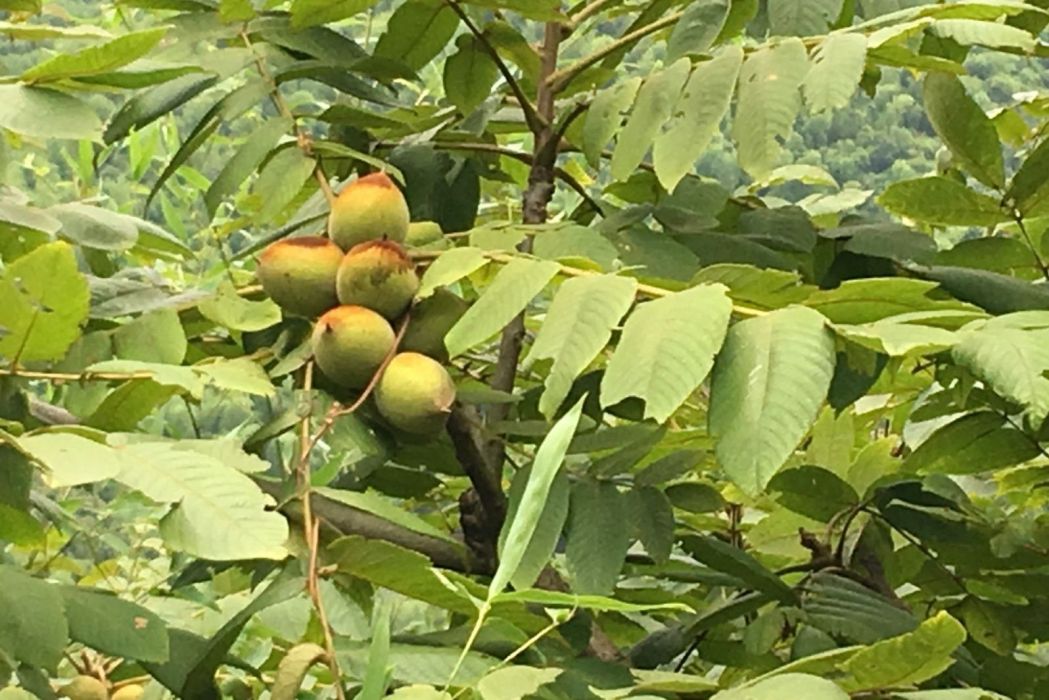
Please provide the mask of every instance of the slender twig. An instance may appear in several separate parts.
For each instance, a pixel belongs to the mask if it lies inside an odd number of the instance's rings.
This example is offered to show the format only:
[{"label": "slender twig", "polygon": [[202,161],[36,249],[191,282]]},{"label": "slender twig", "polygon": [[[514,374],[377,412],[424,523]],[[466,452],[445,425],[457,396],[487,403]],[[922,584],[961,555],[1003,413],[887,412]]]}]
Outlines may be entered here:
[{"label": "slender twig", "polygon": [[[265,61],[255,50],[246,30],[242,29],[240,33],[241,39],[252,56],[260,77],[267,83],[271,100],[280,114],[291,121],[293,134],[300,149],[309,157],[314,157],[311,140],[308,134],[302,131],[295,116],[283,98],[276,80],[266,65]],[[316,159],[313,174],[329,205],[334,201],[335,196],[327,177],[321,166],[320,159]]]},{"label": "slender twig", "polygon": [[10,367],[8,368],[0,368],[0,376],[20,377],[27,379],[39,379],[58,382],[67,381],[71,382],[94,381],[123,381],[141,379],[154,379],[154,374],[150,372],[93,372],[87,371],[80,373],[48,372],[42,371],[31,371]]},{"label": "slender twig", "polygon": [[618,0],[594,0],[570,17],[571,25],[573,28],[577,27],[585,21],[603,10],[608,5]]},{"label": "slender twig", "polygon": [[531,131],[536,132],[545,127],[547,119],[536,110],[513,75],[509,68],[485,34],[473,22],[456,0],[444,0],[445,4],[457,14],[460,19],[475,37],[493,61],[519,103],[524,114],[526,123]]},{"label": "slender twig", "polygon": [[[336,695],[341,700],[346,700],[341,671],[337,659],[334,638],[320,591],[318,573],[319,522],[314,519],[311,498],[311,478],[310,459],[313,443],[310,438],[311,416],[308,412],[300,422],[300,451],[297,466],[296,474],[302,505],[302,516],[304,536],[309,552],[307,571],[307,590],[318,618],[324,638],[326,653],[326,661],[332,675],[332,681]],[[312,360],[306,363],[304,373],[303,390],[309,401],[313,386],[313,376],[314,364]]]},{"label": "slender twig", "polygon": [[1039,253],[1038,248],[1034,243],[1026,227],[1022,214],[1017,211],[1013,211],[1013,217],[1032,255],[1044,278],[1049,282],[1049,266]]},{"label": "slender twig", "polygon": [[647,36],[679,22],[685,11],[679,11],[626,34],[591,54],[562,69],[555,72],[546,77],[546,81],[551,87],[554,92],[559,92],[581,73],[600,62],[610,55],[642,39]]}]

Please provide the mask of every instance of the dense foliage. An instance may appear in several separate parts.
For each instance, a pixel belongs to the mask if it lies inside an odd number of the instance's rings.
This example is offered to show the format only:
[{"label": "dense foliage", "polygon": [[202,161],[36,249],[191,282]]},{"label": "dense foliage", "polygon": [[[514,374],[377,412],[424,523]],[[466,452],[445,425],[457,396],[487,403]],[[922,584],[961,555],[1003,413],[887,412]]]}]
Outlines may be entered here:
[{"label": "dense foliage", "polygon": [[[612,698],[1032,700],[1049,696],[1049,514],[1049,104],[1049,0],[582,0],[119,0],[115,2],[0,0],[2,171],[0,198],[0,700],[69,698],[479,698]],[[294,308],[259,271],[271,244],[326,232],[336,192],[379,170],[402,188],[413,221],[436,221],[445,234],[406,239],[421,282],[409,312],[389,308],[391,346],[369,359],[379,369],[342,387],[313,336],[318,305]],[[394,362],[436,300],[457,310],[431,361]],[[450,371],[458,399],[436,418],[385,384],[442,376]],[[386,220],[382,197],[351,220]]]}]

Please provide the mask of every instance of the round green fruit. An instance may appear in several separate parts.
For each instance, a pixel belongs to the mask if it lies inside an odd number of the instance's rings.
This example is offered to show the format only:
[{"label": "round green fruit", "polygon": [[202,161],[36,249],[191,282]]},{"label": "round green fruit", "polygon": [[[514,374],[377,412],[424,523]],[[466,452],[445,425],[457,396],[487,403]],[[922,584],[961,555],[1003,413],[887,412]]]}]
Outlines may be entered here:
[{"label": "round green fruit", "polygon": [[141,700],[145,692],[143,687],[139,685],[128,685],[116,690],[112,695],[110,700]]},{"label": "round green fruit", "polygon": [[448,354],[444,342],[445,336],[463,315],[470,305],[464,300],[446,289],[439,289],[431,296],[418,303],[413,307],[410,321],[400,346],[402,350],[420,353],[443,362],[448,361]]},{"label": "round green fruit", "polygon": [[264,290],[271,299],[285,310],[298,315],[315,317],[338,304],[335,283],[338,269],[343,257],[341,248],[326,238],[317,235],[283,240],[272,244],[265,249],[259,258],[257,276]]},{"label": "round green fruit", "polygon": [[396,355],[388,365],[375,389],[376,404],[383,417],[396,429],[416,435],[433,435],[442,430],[455,400],[456,392],[455,386],[450,376],[443,366],[429,357],[415,352],[404,352]]},{"label": "round green fruit", "polygon": [[108,696],[108,692],[105,684],[97,678],[90,676],[80,675],[75,678],[67,685],[61,689],[60,695],[71,700],[107,700]]},{"label": "round green fruit", "polygon": [[406,244],[412,247],[418,247],[428,245],[443,240],[444,233],[441,227],[438,223],[431,221],[418,221],[410,224],[407,231]]},{"label": "round green fruit", "polygon": [[344,188],[333,203],[329,217],[328,230],[330,238],[345,250],[366,241],[386,239],[402,243],[407,235],[410,219],[408,205],[403,195],[394,182],[384,173],[375,173],[357,179]]},{"label": "round green fruit", "polygon": [[336,286],[338,298],[341,303],[362,306],[374,310],[389,319],[397,318],[407,309],[419,287],[420,282],[410,259],[399,244],[389,241],[372,241],[355,246],[347,253],[338,269]]},{"label": "round green fruit", "polygon": [[395,334],[389,323],[380,315],[369,309],[360,306],[344,305],[330,310],[319,318],[313,331],[312,344],[316,364],[331,381],[346,387],[361,389],[369,383],[395,345]]}]

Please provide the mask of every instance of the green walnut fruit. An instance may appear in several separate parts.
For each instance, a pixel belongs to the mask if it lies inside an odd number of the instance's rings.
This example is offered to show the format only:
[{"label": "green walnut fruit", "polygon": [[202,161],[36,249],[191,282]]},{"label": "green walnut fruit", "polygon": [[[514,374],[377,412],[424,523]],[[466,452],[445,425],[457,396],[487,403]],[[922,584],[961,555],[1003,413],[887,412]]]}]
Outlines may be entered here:
[{"label": "green walnut fruit", "polygon": [[344,305],[330,310],[318,319],[312,337],[313,354],[317,365],[330,380],[343,386],[358,389],[364,388],[372,379],[394,346],[395,334],[389,323],[378,313],[360,306]]},{"label": "green walnut fruit", "polygon": [[108,700],[108,693],[106,685],[100,679],[90,676],[80,675],[75,678],[67,685],[61,689],[60,695],[71,700]]},{"label": "green walnut fruit", "polygon": [[412,247],[419,247],[434,243],[443,240],[444,236],[444,232],[438,223],[431,221],[419,221],[410,223],[407,231],[406,244]]},{"label": "green walnut fruit", "polygon": [[268,246],[260,256],[257,271],[257,276],[264,290],[271,299],[285,310],[302,316],[315,317],[338,304],[335,285],[336,276],[343,257],[342,249],[326,238],[318,236],[309,236],[279,241]]},{"label": "green walnut fruit", "polygon": [[411,260],[400,245],[391,241],[372,241],[355,246],[347,253],[338,269],[336,286],[338,298],[341,303],[362,306],[374,310],[389,319],[395,319],[407,309],[419,287],[420,282]]},{"label": "green walnut fruit", "polygon": [[403,195],[394,182],[384,173],[375,173],[357,179],[345,187],[332,204],[328,225],[328,232],[331,239],[345,250],[366,241],[387,239],[400,243],[406,238],[410,221],[408,205]]},{"label": "green walnut fruit", "polygon": [[388,365],[375,389],[376,404],[382,416],[396,429],[416,435],[434,435],[443,429],[455,399],[456,389],[451,377],[441,364],[429,357],[415,352],[404,352],[396,355]]},{"label": "green walnut fruit", "polygon": [[418,303],[413,307],[410,321],[400,346],[402,350],[420,353],[445,363],[448,359],[448,355],[444,340],[446,335],[462,316],[469,306],[467,302],[451,292],[444,289],[440,289],[431,296]]},{"label": "green walnut fruit", "polygon": [[111,697],[110,700],[141,700],[145,692],[144,688],[139,685],[128,685],[116,690]]}]

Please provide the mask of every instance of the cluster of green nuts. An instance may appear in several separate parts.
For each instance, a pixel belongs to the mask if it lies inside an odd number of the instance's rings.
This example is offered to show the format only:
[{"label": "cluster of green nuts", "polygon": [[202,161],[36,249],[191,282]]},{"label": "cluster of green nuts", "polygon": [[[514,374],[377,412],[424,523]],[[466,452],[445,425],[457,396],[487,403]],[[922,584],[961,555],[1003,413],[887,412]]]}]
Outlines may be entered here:
[{"label": "cluster of green nuts", "polygon": [[[465,311],[466,301],[443,289],[412,307],[421,280],[402,244],[432,240],[439,227],[431,222],[411,223],[407,203],[402,193],[384,172],[361,177],[344,188],[333,203],[328,223],[328,235],[287,238],[271,244],[260,256],[256,273],[267,295],[286,312],[316,319],[311,342],[316,365],[330,381],[350,389],[363,390],[383,370],[374,388],[375,403],[381,415],[393,428],[410,434],[429,435],[441,431],[455,398],[455,385],[442,363],[448,360],[443,337]],[[383,368],[397,341],[395,330],[410,310],[410,318],[397,352]]]}]

